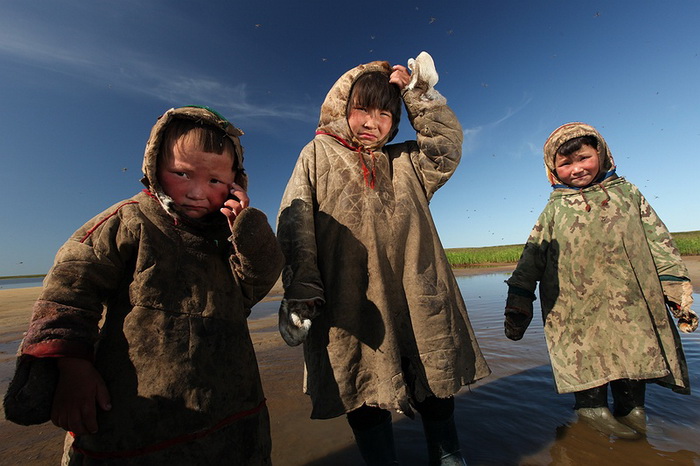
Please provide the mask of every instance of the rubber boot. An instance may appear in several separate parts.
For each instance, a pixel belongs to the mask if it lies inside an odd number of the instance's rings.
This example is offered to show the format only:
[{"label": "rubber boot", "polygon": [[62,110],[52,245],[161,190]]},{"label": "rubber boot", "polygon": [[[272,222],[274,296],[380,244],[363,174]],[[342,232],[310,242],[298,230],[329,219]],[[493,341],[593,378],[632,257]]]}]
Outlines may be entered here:
[{"label": "rubber boot", "polygon": [[576,402],[575,409],[579,419],[598,431],[608,435],[614,435],[620,438],[627,439],[632,439],[639,438],[639,433],[631,428],[615,419],[607,406],[607,384],[601,386],[586,390],[574,393]]},{"label": "rubber boot", "polygon": [[579,408],[576,412],[580,420],[584,422],[600,432],[608,435],[612,435],[624,439],[636,439],[641,436],[637,431],[626,425],[618,421],[612,414],[607,407],[600,407],[596,408]]},{"label": "rubber boot", "polygon": [[646,382],[641,380],[621,379],[610,382],[614,403],[614,407],[613,414],[620,422],[632,428],[641,433],[646,433],[647,429],[645,408],[644,410]]},{"label": "rubber boot", "polygon": [[646,415],[644,407],[634,407],[627,415],[623,416],[616,417],[617,420],[622,423],[641,433],[647,433],[647,422]]},{"label": "rubber boot", "polygon": [[356,443],[365,462],[369,466],[399,465],[398,461],[394,441],[392,422],[390,413],[381,423],[373,427],[366,429],[361,429],[352,428],[355,438]]},{"label": "rubber boot", "polygon": [[467,466],[461,452],[453,414],[450,417],[445,420],[440,421],[434,420],[426,420],[423,416],[421,417],[424,429],[428,450],[429,466],[435,466],[439,465],[446,466]]}]

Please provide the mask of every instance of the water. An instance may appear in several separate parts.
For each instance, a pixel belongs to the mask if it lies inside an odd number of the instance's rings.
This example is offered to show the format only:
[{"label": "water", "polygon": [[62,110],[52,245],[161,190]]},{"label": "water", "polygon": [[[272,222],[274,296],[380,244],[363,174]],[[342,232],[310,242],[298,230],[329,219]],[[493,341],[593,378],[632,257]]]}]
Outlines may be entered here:
[{"label": "water", "polygon": [[[463,389],[456,397],[455,418],[464,455],[469,465],[572,465],[700,465],[700,340],[700,332],[681,335],[690,374],[691,385],[695,391],[692,395],[678,395],[667,389],[651,384],[647,391],[648,435],[640,440],[619,440],[606,437],[577,422],[573,409],[573,395],[556,394],[546,349],[541,321],[536,315],[522,340],[515,342],[508,340],[503,334],[503,312],[507,288],[504,282],[508,273],[458,277],[458,283],[467,304],[470,319],[480,345],[493,373],[483,380]],[[280,342],[271,346],[272,350],[258,354],[273,424],[273,457],[277,465],[359,465],[359,456],[344,418],[322,421],[308,419],[310,409],[308,398],[301,393],[302,378],[301,347],[290,348],[281,343],[275,324],[262,326],[258,337]],[[395,436],[399,458],[404,465],[428,464],[421,422],[397,414],[394,418]],[[251,316],[251,326],[261,325],[263,318],[277,314],[280,301],[269,301],[254,306]],[[9,358],[14,353],[13,341],[0,349]],[[60,434],[52,445],[60,459]],[[21,285],[0,280],[0,288]],[[695,294],[695,311],[700,311],[700,295]],[[41,279],[30,280],[29,286],[41,286]]]},{"label": "water", "polygon": [[[469,389],[464,389],[457,398],[455,416],[468,464],[510,465],[523,464],[533,465],[546,464],[566,465],[615,464],[645,465],[667,464],[700,465],[700,396],[700,332],[681,335],[690,374],[691,385],[696,391],[691,395],[680,395],[654,384],[648,385],[646,406],[649,430],[645,438],[635,441],[610,439],[577,422],[573,410],[573,394],[556,394],[544,339],[537,300],[534,318],[522,341],[509,341],[503,334],[503,315],[507,286],[503,283],[509,274],[491,274],[457,278],[466,302],[472,326],[493,374]],[[422,434],[419,424],[398,422],[397,437],[405,433],[420,443]],[[700,304],[700,295],[694,294],[695,302]]]},{"label": "water", "polygon": [[33,287],[42,286],[44,276],[40,277],[24,278],[0,278],[0,290],[5,289],[15,289]]},{"label": "water", "polygon": [[280,301],[269,301],[265,302],[259,302],[251,309],[251,313],[248,319],[258,319],[267,317],[277,315],[280,305]]}]

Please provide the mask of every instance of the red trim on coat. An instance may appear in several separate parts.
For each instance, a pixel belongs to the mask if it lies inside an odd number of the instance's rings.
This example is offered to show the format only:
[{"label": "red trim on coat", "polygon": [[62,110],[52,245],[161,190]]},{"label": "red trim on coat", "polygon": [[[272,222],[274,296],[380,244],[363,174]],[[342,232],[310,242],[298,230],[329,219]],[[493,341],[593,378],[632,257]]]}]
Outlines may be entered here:
[{"label": "red trim on coat", "polygon": [[[327,135],[334,138],[347,148],[358,153],[364,180],[366,185],[372,189],[375,189],[376,171],[376,162],[374,152],[364,148],[363,146],[353,146],[348,142],[342,138],[334,134],[322,131],[317,131],[315,135]],[[362,155],[363,151],[368,153],[370,155],[372,162],[372,169],[370,170],[367,166]]]},{"label": "red trim on coat", "polygon": [[121,208],[127,205],[134,204],[138,204],[138,201],[127,201],[117,207],[115,210],[100,221],[89,230],[80,241],[80,244],[87,240],[88,237],[98,228],[105,222],[110,218],[118,213]]},{"label": "red trim on coat", "polygon": [[61,358],[66,357],[84,359],[92,362],[94,359],[93,349],[84,344],[77,342],[56,339],[45,341],[30,345],[22,350],[22,355],[26,355],[38,358]]},{"label": "red trim on coat", "polygon": [[[116,459],[131,458],[148,454],[168,448],[175,445],[192,441],[209,435],[229,425],[238,420],[259,413],[266,405],[266,399],[264,399],[255,407],[251,409],[238,412],[231,415],[220,421],[212,427],[188,434],[183,435],[176,437],[157,443],[132,450],[110,451],[95,451],[83,449],[73,445],[71,449],[89,458],[96,459]],[[78,437],[70,431],[71,436]]]}]

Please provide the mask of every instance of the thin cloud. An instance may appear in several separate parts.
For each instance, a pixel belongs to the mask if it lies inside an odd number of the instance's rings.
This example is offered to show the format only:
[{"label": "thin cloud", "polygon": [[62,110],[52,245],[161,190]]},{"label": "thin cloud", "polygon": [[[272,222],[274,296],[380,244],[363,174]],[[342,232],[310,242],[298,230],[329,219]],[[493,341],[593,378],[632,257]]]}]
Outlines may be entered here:
[{"label": "thin cloud", "polygon": [[474,150],[478,146],[478,142],[482,133],[486,131],[492,130],[511,118],[522,110],[532,101],[532,97],[525,95],[521,103],[516,108],[507,108],[504,116],[492,122],[470,128],[463,129],[464,139],[464,146],[463,144],[464,153],[468,153]]},{"label": "thin cloud", "polygon": [[110,47],[108,54],[87,36],[43,37],[20,27],[17,23],[12,24],[5,23],[0,34],[0,53],[13,61],[58,73],[98,86],[105,85],[123,92],[142,94],[166,102],[205,102],[222,111],[234,113],[240,118],[281,118],[307,122],[315,119],[316,109],[285,104],[263,105],[250,102],[246,84],[227,85],[214,78],[184,71],[158,62],[157,57],[145,56],[138,51]]}]

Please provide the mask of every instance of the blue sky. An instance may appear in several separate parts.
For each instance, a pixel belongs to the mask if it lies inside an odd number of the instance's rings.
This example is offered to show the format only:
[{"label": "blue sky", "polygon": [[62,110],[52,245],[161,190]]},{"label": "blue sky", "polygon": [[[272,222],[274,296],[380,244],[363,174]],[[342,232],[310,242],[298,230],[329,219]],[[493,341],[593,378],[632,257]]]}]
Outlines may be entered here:
[{"label": "blue sky", "polygon": [[[543,168],[541,148],[548,134],[562,123],[581,120],[597,127],[608,142],[621,174],[639,186],[671,231],[700,230],[698,162],[700,143],[700,34],[700,2],[618,0],[614,2],[436,0],[429,2],[386,0],[344,2],[115,1],[5,1],[0,2],[0,161],[0,216],[0,275],[46,273],[58,248],[80,225],[110,205],[139,191],[143,148],[154,119],[170,107],[192,104],[211,105],[242,129],[252,203],[266,212],[273,226],[282,192],[301,148],[313,137],[321,102],[331,85],[344,71],[358,64],[380,59],[401,65],[424,49],[432,54],[441,79],[437,86],[463,123],[465,136],[463,160],[454,176],[430,203],[445,248],[523,243],[550,193]],[[415,138],[405,116],[397,141]]]}]

